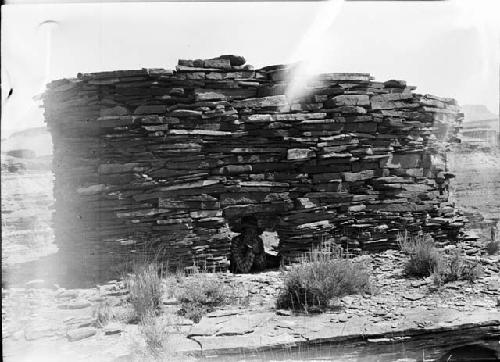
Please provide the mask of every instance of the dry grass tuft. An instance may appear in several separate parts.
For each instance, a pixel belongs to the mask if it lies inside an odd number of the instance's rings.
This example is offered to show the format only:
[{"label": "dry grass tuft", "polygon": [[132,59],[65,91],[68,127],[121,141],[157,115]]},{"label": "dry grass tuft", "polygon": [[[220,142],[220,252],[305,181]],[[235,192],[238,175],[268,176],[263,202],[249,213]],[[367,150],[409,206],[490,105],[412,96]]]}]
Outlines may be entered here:
[{"label": "dry grass tuft", "polygon": [[163,290],[162,279],[159,271],[160,269],[157,263],[149,263],[151,264],[139,265],[134,266],[134,272],[128,276],[125,281],[127,288],[129,291],[129,301],[134,309],[137,320],[140,321],[145,316],[158,310],[161,302]]},{"label": "dry grass tuft", "polygon": [[96,319],[96,324],[100,327],[104,327],[109,321],[113,320],[116,316],[115,312],[113,308],[108,300],[104,300],[95,306],[92,312],[92,316]]},{"label": "dry grass tuft", "polygon": [[167,340],[168,336],[168,324],[166,324],[162,318],[159,318],[155,313],[148,312],[147,314],[143,315],[139,324],[140,331],[144,338],[149,351],[154,355],[159,355],[163,352],[166,345]]},{"label": "dry grass tuft", "polygon": [[409,258],[404,267],[404,274],[411,277],[426,277],[431,275],[434,269],[439,268],[439,264],[441,260],[440,256],[434,245],[434,241],[430,235],[418,235],[411,238],[406,231],[403,235],[398,235],[398,242],[400,247],[403,252],[409,255]]}]

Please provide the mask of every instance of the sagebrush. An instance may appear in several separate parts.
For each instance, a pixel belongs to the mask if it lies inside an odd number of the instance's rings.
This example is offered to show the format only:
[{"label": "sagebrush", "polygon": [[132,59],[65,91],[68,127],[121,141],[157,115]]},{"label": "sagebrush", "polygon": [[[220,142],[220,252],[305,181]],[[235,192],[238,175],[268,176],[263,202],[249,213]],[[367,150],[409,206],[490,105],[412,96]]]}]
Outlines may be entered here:
[{"label": "sagebrush", "polygon": [[323,253],[320,251],[313,251],[305,256],[299,264],[295,264],[291,268],[285,275],[284,282],[284,286],[277,299],[277,308],[308,312],[314,309],[323,309],[327,307],[331,299],[335,297],[342,297],[349,294],[370,293],[371,289],[369,274],[364,264],[358,263],[335,254]]},{"label": "sagebrush", "polygon": [[494,255],[498,253],[500,249],[500,241],[496,240],[497,241],[494,240],[490,241],[486,244],[486,250],[489,255]]},{"label": "sagebrush", "polygon": [[466,259],[463,255],[460,250],[454,250],[450,257],[443,257],[441,262],[437,265],[432,274],[434,283],[439,286],[443,285],[443,284],[459,280],[465,280],[471,282],[473,282],[483,275],[483,271],[481,265],[476,261]]},{"label": "sagebrush", "polygon": [[181,304],[181,309],[180,314],[198,323],[202,316],[215,310],[216,307],[230,303],[236,299],[233,290],[221,280],[217,278],[217,274],[210,275],[203,273],[196,273],[195,275],[186,278],[183,284],[181,291],[177,297]]}]

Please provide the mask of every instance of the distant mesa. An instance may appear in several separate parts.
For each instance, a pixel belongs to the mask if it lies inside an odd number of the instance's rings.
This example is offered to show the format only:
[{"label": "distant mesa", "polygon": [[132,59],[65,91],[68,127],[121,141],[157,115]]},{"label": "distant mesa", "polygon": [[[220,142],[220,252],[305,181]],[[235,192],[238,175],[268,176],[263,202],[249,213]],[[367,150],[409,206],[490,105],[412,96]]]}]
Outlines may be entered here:
[{"label": "distant mesa", "polygon": [[52,138],[46,127],[34,127],[18,131],[12,134],[8,138],[2,139],[1,144],[2,157],[1,160],[2,170],[10,172],[16,172],[24,170],[43,171],[47,171],[51,169],[52,160]]},{"label": "distant mesa", "polygon": [[490,111],[485,105],[465,105],[462,107],[464,114],[464,118],[462,134],[462,141],[467,144],[487,147],[496,146],[498,143],[499,121],[498,116]]},{"label": "distant mesa", "polygon": [[498,115],[493,113],[484,105],[464,105],[462,107],[464,114],[464,123],[477,122],[481,122],[487,124],[491,124],[489,123],[496,125],[493,128],[498,130]]},{"label": "distant mesa", "polygon": [[[17,150],[29,150],[35,153],[33,157],[48,156],[52,155],[52,138],[46,127],[33,127],[12,133],[7,139],[3,139],[1,145],[2,153],[6,153]],[[11,155],[17,157],[17,156]]]},{"label": "distant mesa", "polygon": [[6,154],[13,157],[24,159],[32,159],[36,157],[35,153],[33,150],[27,149],[16,149],[8,151],[7,150]]}]

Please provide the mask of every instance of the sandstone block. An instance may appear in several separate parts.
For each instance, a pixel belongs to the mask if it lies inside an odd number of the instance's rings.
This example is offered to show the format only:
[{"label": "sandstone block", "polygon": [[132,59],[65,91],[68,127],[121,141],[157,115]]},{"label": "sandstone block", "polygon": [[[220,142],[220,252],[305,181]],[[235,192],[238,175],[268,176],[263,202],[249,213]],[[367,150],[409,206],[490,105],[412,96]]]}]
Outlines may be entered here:
[{"label": "sandstone block", "polygon": [[339,106],[367,106],[371,103],[368,95],[338,95],[328,100],[325,104],[325,108],[333,108]]},{"label": "sandstone block", "polygon": [[85,328],[80,328],[72,330],[69,330],[66,334],[68,340],[72,342],[77,341],[84,339],[89,338],[93,336],[97,333],[96,329],[91,327],[83,327]]},{"label": "sandstone block", "polygon": [[221,55],[220,58],[229,60],[231,66],[243,66],[246,62],[245,58],[243,56],[233,55]]},{"label": "sandstone block", "polygon": [[215,58],[213,59],[208,59],[204,61],[204,67],[206,68],[225,69],[231,69],[230,59],[219,58]]}]

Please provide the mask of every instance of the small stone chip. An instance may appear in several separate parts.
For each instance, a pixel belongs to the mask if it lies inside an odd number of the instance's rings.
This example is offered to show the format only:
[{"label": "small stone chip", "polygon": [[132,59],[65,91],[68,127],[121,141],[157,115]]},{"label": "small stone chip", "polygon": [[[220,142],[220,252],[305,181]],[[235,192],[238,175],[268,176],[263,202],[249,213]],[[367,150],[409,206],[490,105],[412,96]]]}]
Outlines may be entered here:
[{"label": "small stone chip", "polygon": [[404,298],[411,301],[415,301],[424,298],[424,295],[422,294],[407,294],[403,295]]},{"label": "small stone chip", "polygon": [[104,334],[107,335],[111,335],[118,334],[122,332],[122,329],[118,323],[109,323],[104,329]]},{"label": "small stone chip", "polygon": [[280,316],[291,316],[292,314],[293,313],[289,310],[280,309],[276,310],[276,314]]}]

